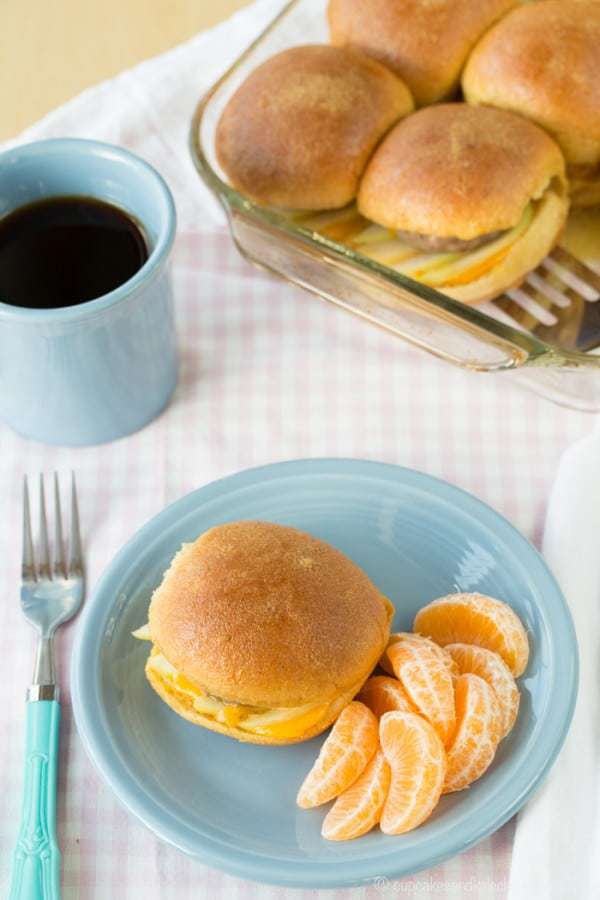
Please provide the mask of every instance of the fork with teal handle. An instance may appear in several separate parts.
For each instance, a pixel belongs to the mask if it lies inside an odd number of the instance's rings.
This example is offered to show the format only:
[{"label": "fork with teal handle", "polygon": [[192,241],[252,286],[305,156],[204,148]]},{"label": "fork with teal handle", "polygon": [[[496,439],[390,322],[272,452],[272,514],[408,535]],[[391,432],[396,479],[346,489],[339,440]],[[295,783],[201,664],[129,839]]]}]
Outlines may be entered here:
[{"label": "fork with teal handle", "polygon": [[69,553],[67,558],[64,546],[58,477],[54,475],[54,510],[55,514],[54,559],[51,563],[43,479],[40,475],[39,524],[38,553],[34,554],[32,535],[28,482],[24,479],[23,512],[23,546],[21,604],[24,615],[37,630],[39,634],[33,681],[27,692],[24,791],[21,823],[13,860],[12,877],[9,900],[60,900],[60,855],[56,832],[56,795],[60,714],[59,691],[56,682],[54,656],[54,635],[58,627],[69,619],[77,612],[84,595],[84,576],[75,481],[72,477]]}]

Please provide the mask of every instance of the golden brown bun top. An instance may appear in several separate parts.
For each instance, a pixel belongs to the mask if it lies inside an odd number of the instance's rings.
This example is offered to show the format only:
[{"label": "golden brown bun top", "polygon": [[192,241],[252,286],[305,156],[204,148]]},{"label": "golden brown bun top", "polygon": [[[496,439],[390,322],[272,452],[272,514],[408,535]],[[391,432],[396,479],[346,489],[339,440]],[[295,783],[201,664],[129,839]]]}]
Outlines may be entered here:
[{"label": "golden brown bun top", "polygon": [[386,227],[443,237],[453,236],[467,241],[483,234],[512,227],[520,220],[527,202],[542,195],[553,176],[564,177],[564,162],[557,144],[537,126],[514,114],[501,110],[457,103],[434,106],[418,111],[395,127],[376,151],[364,175],[358,198],[359,209],[363,215]]},{"label": "golden brown bun top", "polygon": [[466,67],[463,78],[463,88],[469,102],[485,103],[514,110],[534,120],[554,134],[566,153],[568,161],[585,163],[594,159],[586,158],[585,146],[588,141],[600,141],[600,3],[581,0],[542,0],[516,9],[489,31],[475,49]]},{"label": "golden brown bun top", "polygon": [[181,549],[151,601],[149,620],[152,639],[172,665],[213,696],[247,705],[292,707],[315,701],[327,702],[369,675],[386,645],[392,606],[357,565],[335,548],[299,530],[270,523],[243,521],[215,527]]},{"label": "golden brown bun top", "polygon": [[471,49],[482,34],[499,18],[517,4],[518,0],[330,0],[328,14],[332,44],[356,47],[387,65],[406,81],[419,107],[450,97],[458,86],[461,70]]},{"label": "golden brown bun top", "polygon": [[355,198],[359,178],[376,144],[394,123],[413,109],[412,97],[403,82],[383,66],[359,52],[327,45],[310,45],[286,50],[269,59],[253,71],[228,102],[217,126],[216,143],[218,160],[233,186],[259,203],[282,207],[305,209],[338,208]]}]

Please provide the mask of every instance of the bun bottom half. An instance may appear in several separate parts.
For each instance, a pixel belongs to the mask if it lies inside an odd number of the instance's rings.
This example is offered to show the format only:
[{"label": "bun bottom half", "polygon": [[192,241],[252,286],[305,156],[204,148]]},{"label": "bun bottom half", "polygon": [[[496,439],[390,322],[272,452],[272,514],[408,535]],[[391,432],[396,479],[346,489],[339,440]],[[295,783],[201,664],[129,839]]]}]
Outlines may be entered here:
[{"label": "bun bottom half", "polygon": [[562,183],[555,188],[550,186],[539,202],[532,223],[523,235],[515,242],[501,261],[490,269],[481,277],[460,285],[441,285],[436,287],[441,293],[467,304],[475,304],[496,298],[508,290],[515,288],[524,281],[527,275],[536,268],[551,251],[557,242],[565,225],[569,209],[569,201]]},{"label": "bun bottom half", "polygon": [[192,698],[180,691],[155,672],[147,663],[145,671],[146,678],[155,692],[174,712],[191,723],[246,743],[280,746],[302,742],[317,736],[327,729],[337,718],[342,710],[352,701],[368,677],[368,673],[349,690],[330,702],[322,717],[303,732],[293,737],[279,738],[246,730],[220,722],[208,715],[200,713],[194,706]]}]

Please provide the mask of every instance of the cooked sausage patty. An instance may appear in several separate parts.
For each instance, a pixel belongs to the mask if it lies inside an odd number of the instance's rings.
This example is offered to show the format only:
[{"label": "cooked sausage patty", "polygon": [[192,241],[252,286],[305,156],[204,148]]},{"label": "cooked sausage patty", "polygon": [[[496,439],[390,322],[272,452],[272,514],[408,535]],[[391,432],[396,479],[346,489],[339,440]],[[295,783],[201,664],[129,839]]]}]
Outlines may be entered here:
[{"label": "cooked sausage patty", "polygon": [[433,253],[444,252],[460,252],[473,250],[497,238],[505,232],[501,230],[492,232],[468,240],[464,240],[454,237],[431,236],[415,232],[397,230],[396,234],[401,241],[411,246],[424,251]]}]

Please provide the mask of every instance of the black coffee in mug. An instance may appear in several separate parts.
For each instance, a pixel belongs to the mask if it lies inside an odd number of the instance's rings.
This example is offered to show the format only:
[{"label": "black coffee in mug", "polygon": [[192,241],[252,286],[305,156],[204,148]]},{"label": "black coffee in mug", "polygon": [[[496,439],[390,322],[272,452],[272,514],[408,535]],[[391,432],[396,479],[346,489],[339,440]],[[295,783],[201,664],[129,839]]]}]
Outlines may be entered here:
[{"label": "black coffee in mug", "polygon": [[107,202],[84,196],[65,196],[44,199],[19,208],[0,220],[0,301],[15,306],[43,309],[73,306],[99,297],[115,289],[135,275],[149,257],[148,248],[141,229],[127,213]]}]

